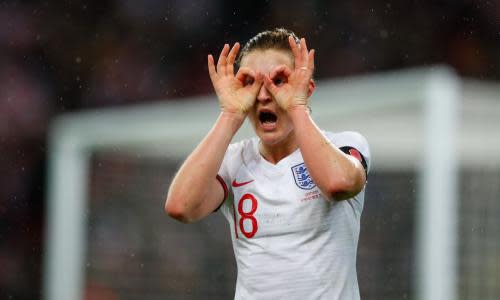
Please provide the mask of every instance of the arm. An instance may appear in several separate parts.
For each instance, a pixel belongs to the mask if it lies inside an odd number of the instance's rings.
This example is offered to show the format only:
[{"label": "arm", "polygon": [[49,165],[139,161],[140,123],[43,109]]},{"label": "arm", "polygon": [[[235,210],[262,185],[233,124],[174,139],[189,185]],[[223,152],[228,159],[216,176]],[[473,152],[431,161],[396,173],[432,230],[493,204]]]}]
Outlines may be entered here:
[{"label": "arm", "polygon": [[215,210],[223,200],[224,196],[224,191],[221,185],[216,178],[219,169],[230,141],[242,124],[244,119],[239,116],[228,113],[222,112],[213,127],[207,135],[189,156],[182,165],[174,178],[169,190],[165,207],[166,212],[172,217],[186,223],[200,220]]},{"label": "arm", "polygon": [[345,154],[338,148],[330,142],[326,136],[319,129],[310,116],[309,111],[306,107],[297,107],[288,111],[294,126],[297,140],[306,165],[312,178],[323,193],[336,200],[342,200],[351,198],[361,191],[366,181],[366,173],[360,161],[352,156]]},{"label": "arm", "polygon": [[[278,66],[265,81],[266,88],[270,91],[280,106],[287,111],[292,121],[298,144],[312,179],[324,194],[335,200],[341,200],[350,198],[361,191],[366,181],[366,173],[360,161],[353,157],[345,154],[328,140],[326,136],[319,129],[310,116],[308,106],[309,99],[314,89],[312,78],[314,67],[314,49],[308,52],[305,39],[301,39],[299,47],[292,38],[288,39],[294,58],[295,65],[293,71],[286,66]],[[287,78],[286,82],[278,86],[274,84],[272,79],[279,74],[283,74]]]},{"label": "arm", "polygon": [[[224,197],[224,190],[216,177],[221,165],[226,151],[231,140],[244,121],[248,110],[254,103],[258,91],[263,81],[249,69],[241,68],[235,76],[233,70],[234,61],[239,50],[239,46],[237,42],[229,52],[229,45],[225,45],[219,58],[216,69],[212,55],[208,55],[208,67],[210,76],[219,100],[221,112],[214,126],[201,142],[189,156],[183,164],[174,178],[169,190],[165,204],[165,210],[168,215],[182,222],[188,223],[198,221],[212,212],[220,205]],[[256,78],[251,84],[246,84],[248,77]]]}]

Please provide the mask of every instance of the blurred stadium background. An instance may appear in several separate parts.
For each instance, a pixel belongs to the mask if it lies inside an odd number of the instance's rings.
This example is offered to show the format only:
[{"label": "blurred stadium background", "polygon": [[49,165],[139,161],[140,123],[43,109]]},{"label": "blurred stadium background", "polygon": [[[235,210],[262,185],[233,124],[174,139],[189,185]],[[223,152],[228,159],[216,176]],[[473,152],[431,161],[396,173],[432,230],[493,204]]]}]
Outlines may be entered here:
[{"label": "blurred stadium background", "polygon": [[[47,194],[48,125],[58,116],[72,112],[166,102],[182,106],[182,99],[211,94],[212,90],[206,69],[206,53],[216,53],[225,42],[245,41],[257,32],[267,28],[285,26],[308,38],[309,44],[317,50],[317,80],[327,82],[394,70],[443,64],[451,66],[462,84],[460,98],[473,122],[466,126],[468,140],[459,140],[476,154],[460,162],[456,203],[458,208],[457,279],[458,299],[500,299],[500,201],[500,169],[498,128],[500,95],[500,1],[350,1],[343,3],[328,1],[250,1],[243,3],[216,0],[208,1],[77,1],[1,1],[0,6],[0,143],[1,151],[0,208],[0,299],[42,299],[43,267]],[[92,152],[88,173],[87,217],[84,280],[85,299],[231,299],[234,292],[234,258],[224,220],[216,215],[199,224],[189,226],[178,224],[162,215],[163,198],[179,161],[177,157],[140,155],[134,148],[125,151],[118,146]],[[372,173],[363,217],[358,266],[360,286],[363,299],[415,299],[415,234],[418,174],[412,169],[396,164],[394,168],[386,168]],[[409,132],[404,149],[414,149],[413,132]]]}]

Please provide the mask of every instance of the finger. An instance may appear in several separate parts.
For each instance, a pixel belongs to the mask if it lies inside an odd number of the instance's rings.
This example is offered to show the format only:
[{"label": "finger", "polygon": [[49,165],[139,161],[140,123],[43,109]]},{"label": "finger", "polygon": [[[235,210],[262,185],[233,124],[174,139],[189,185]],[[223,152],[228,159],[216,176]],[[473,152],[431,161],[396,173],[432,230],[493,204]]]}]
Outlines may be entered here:
[{"label": "finger", "polygon": [[215,67],[214,60],[213,56],[210,53],[208,56],[208,69],[209,75],[213,83],[214,82],[217,76],[217,75]]},{"label": "finger", "polygon": [[236,42],[229,53],[228,57],[227,58],[227,74],[230,75],[234,75],[234,62],[240,48],[240,44],[237,42]]},{"label": "finger", "polygon": [[229,51],[229,45],[227,44],[225,44],[222,50],[218,60],[217,67],[217,73],[220,75],[226,75],[226,65],[227,55]]},{"label": "finger", "polygon": [[300,45],[301,57],[306,58],[307,58],[308,52],[308,51],[305,38],[302,38],[300,41]]},{"label": "finger", "polygon": [[292,50],[293,55],[294,59],[294,65],[295,69],[296,69],[302,66],[302,61],[300,47],[300,40],[298,44],[297,41],[291,36],[289,36],[289,43]]},{"label": "finger", "polygon": [[286,77],[288,78],[291,74],[292,72],[288,66],[284,65],[279,65],[272,71],[269,77],[271,78],[269,79],[274,79],[277,75],[282,74]]},{"label": "finger", "polygon": [[308,66],[308,52],[306,42],[305,43],[305,38],[301,38],[300,43],[300,53],[299,55],[300,59],[298,60],[298,64],[295,66],[301,68]]},{"label": "finger", "polygon": [[249,84],[253,84],[255,81],[256,75],[254,71],[252,69],[244,67],[245,68],[240,68],[236,74],[236,79],[241,82],[243,86],[245,86]]},{"label": "finger", "polygon": [[274,96],[277,94],[277,87],[273,82],[268,76],[263,76],[264,84],[267,90]]},{"label": "finger", "polygon": [[290,35],[288,38],[289,44],[291,48],[292,52],[292,53],[294,57],[295,58],[299,57],[300,52],[297,45],[296,40]]},{"label": "finger", "polygon": [[254,93],[256,96],[260,89],[263,84],[263,76],[260,72],[256,74],[254,82],[251,88],[253,95]]},{"label": "finger", "polygon": [[312,73],[314,71],[315,65],[314,61],[315,51],[316,50],[312,49],[309,51],[308,60],[308,68],[311,72]]},{"label": "finger", "polygon": [[247,67],[243,67],[239,69],[236,75],[236,77],[240,82],[244,82],[245,81],[247,77],[251,77],[255,82],[256,76],[255,72],[251,69]]}]

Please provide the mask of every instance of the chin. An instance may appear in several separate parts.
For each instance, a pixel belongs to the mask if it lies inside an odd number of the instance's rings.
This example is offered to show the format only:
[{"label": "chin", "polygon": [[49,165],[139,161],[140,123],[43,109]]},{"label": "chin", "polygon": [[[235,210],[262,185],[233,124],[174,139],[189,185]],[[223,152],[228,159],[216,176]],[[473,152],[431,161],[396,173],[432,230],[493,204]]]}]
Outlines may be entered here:
[{"label": "chin", "polygon": [[257,134],[262,144],[263,144],[267,146],[272,146],[277,145],[281,143],[285,140],[288,135],[287,135],[280,131],[276,130],[277,131],[267,132],[262,132],[264,131],[257,132]]},{"label": "chin", "polygon": [[256,134],[259,138],[262,144],[264,145],[273,147],[282,144],[289,138],[293,130],[293,128],[287,123],[287,119],[283,117],[279,118],[277,113],[270,109],[264,108],[260,108],[258,113],[250,119],[254,128]]},{"label": "chin", "polygon": [[280,139],[273,134],[267,133],[263,133],[265,134],[258,134],[258,135],[260,139],[261,143],[267,146],[271,146],[276,144],[279,143]]}]

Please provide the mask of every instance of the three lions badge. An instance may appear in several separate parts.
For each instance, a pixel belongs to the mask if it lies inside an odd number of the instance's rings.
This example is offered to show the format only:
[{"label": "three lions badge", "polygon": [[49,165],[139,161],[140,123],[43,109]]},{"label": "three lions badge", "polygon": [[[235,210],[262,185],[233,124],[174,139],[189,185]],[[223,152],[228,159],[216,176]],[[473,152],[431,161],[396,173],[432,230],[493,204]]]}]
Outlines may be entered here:
[{"label": "three lions badge", "polygon": [[317,186],[316,185],[310,176],[310,175],[307,168],[304,163],[301,163],[291,168],[294,178],[296,185],[300,188],[306,190],[310,190]]}]

